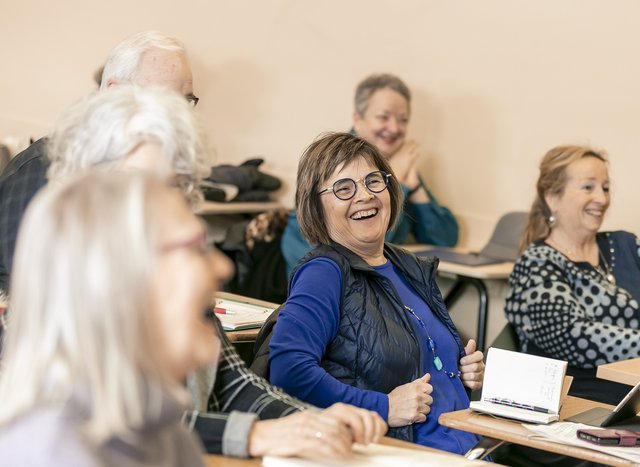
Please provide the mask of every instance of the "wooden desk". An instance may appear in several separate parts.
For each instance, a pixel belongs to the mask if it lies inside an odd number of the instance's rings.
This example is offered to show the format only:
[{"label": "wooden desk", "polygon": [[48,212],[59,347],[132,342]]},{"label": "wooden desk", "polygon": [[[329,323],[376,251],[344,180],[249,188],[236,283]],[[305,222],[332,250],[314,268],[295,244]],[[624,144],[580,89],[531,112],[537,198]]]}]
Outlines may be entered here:
[{"label": "wooden desk", "polygon": [[[537,438],[530,438],[531,433],[518,422],[495,418],[484,414],[474,413],[469,409],[442,414],[439,418],[439,422],[446,426],[521,445],[591,461],[616,466],[626,466],[633,465],[632,462],[599,452],[575,446],[565,445]],[[612,409],[612,406],[567,395],[560,413],[561,420],[596,406]]]},{"label": "wooden desk", "polygon": [[636,358],[627,360],[598,366],[596,376],[603,379],[629,385],[634,386],[640,382],[640,358]]},{"label": "wooden desk", "polygon": [[260,328],[252,328],[254,329],[236,330],[238,331],[230,330],[226,330],[225,333],[229,339],[233,344],[246,343],[255,343],[260,330]]},{"label": "wooden desk", "polygon": [[245,214],[258,213],[283,207],[280,203],[276,202],[219,202],[207,201],[200,204],[195,210],[196,214],[203,215],[234,214]]},{"label": "wooden desk", "polygon": [[[217,455],[205,455],[204,461],[207,467],[256,467],[261,466],[261,459],[241,459],[233,458]],[[432,452],[444,455],[460,460],[461,456],[434,449],[408,442],[398,440],[393,438],[385,437],[380,444],[405,448]],[[473,464],[474,465],[482,461],[474,461]],[[496,464],[487,464],[487,466]]]},{"label": "wooden desk", "polygon": [[241,459],[219,455],[208,454],[204,456],[204,463],[206,467],[260,467],[262,463],[261,459],[257,458],[247,459]]},{"label": "wooden desk", "polygon": [[[486,342],[486,333],[488,317],[489,299],[485,281],[488,280],[507,280],[511,272],[515,263],[509,262],[478,266],[469,266],[451,262],[441,261],[438,267],[438,272],[446,273],[455,275],[456,279],[453,285],[444,298],[445,305],[449,308],[461,297],[466,287],[472,286],[476,289],[479,299],[477,334],[476,338],[478,350],[484,351]],[[423,251],[433,247],[430,245],[416,244],[414,245],[401,245],[406,249],[413,252]],[[464,250],[458,249],[453,249],[456,251],[465,252]]]},{"label": "wooden desk", "polygon": [[[255,342],[260,329],[261,328],[255,328],[251,329],[234,331],[225,331],[226,335],[232,343],[250,343]],[[216,298],[229,299],[256,305],[269,307],[274,309],[278,307],[278,304],[231,293],[227,292],[216,292]]]}]

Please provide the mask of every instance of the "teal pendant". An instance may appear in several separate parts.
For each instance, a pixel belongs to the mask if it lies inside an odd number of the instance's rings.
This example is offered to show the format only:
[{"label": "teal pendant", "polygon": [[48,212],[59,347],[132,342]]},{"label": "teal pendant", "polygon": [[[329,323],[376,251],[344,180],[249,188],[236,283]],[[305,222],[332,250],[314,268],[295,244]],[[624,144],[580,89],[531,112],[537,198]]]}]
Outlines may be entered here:
[{"label": "teal pendant", "polygon": [[433,361],[437,371],[438,371],[442,370],[443,366],[443,364],[439,356],[435,356]]}]

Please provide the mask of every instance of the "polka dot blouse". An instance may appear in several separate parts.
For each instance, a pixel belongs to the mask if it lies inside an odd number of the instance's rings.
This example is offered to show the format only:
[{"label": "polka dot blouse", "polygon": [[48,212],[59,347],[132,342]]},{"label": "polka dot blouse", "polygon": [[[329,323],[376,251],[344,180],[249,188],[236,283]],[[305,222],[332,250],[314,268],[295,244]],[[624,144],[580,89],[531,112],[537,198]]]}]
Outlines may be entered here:
[{"label": "polka dot blouse", "polygon": [[543,242],[538,242],[529,246],[517,262],[509,280],[511,288],[506,300],[505,311],[507,318],[517,331],[523,352],[531,343],[552,357],[568,361],[570,365],[580,368],[593,368],[601,364],[640,356],[640,243],[637,237],[627,232],[598,233],[597,239],[602,255],[599,267],[593,267],[589,263],[572,261],[563,254]]}]

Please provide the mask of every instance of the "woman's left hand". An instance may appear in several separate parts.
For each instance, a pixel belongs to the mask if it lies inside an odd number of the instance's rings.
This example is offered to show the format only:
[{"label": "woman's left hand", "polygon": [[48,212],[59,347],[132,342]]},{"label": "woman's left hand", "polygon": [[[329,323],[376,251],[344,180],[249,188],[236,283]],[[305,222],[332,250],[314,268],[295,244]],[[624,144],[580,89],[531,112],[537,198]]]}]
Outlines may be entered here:
[{"label": "woman's left hand", "polygon": [[394,154],[389,157],[388,161],[392,168],[395,176],[399,182],[411,188],[415,186],[419,183],[419,179],[417,169],[417,161],[419,154],[419,146],[417,142],[413,140],[407,140]]},{"label": "woman's left hand", "polygon": [[485,367],[483,360],[483,353],[476,350],[476,341],[471,338],[465,348],[466,356],[460,359],[460,364],[461,378],[463,385],[472,390],[480,389],[482,386]]}]

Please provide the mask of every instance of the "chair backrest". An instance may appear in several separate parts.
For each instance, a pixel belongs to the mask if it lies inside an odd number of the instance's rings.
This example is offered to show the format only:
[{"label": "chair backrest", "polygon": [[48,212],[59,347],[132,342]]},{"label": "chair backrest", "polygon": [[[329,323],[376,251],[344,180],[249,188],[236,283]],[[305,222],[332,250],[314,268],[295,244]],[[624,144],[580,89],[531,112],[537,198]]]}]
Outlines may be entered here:
[{"label": "chair backrest", "polygon": [[283,305],[281,305],[276,309],[275,309],[267,319],[261,328],[254,344],[254,353],[252,362],[250,368],[253,372],[264,379],[269,380],[269,374],[270,374],[268,361],[270,348],[269,347],[270,342],[276,322]]},{"label": "chair backrest", "polygon": [[507,322],[502,330],[495,339],[492,343],[490,347],[494,347],[506,350],[519,351],[519,338],[514,328],[511,324]]},{"label": "chair backrest", "polygon": [[528,213],[520,211],[514,211],[503,215],[499,220],[487,245],[480,251],[480,255],[511,261],[515,261],[519,255],[519,241],[527,223]]},{"label": "chair backrest", "polygon": [[4,144],[0,144],[0,173],[1,175],[4,170],[4,169],[8,164],[11,158],[10,152],[8,147]]}]

